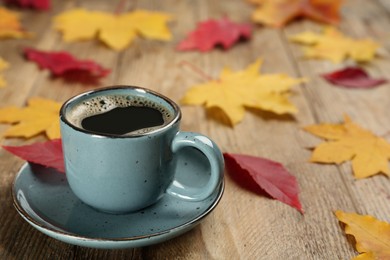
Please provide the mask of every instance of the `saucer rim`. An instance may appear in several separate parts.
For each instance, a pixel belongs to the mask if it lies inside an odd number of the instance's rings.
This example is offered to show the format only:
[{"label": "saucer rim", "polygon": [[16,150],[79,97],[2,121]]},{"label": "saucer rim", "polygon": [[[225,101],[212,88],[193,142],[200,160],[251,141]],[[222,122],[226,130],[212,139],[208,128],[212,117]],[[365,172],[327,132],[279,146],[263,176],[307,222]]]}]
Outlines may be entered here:
[{"label": "saucer rim", "polygon": [[[27,222],[40,231],[44,230],[50,233],[53,233],[57,235],[84,241],[85,242],[126,242],[137,241],[145,239],[158,238],[173,232],[177,231],[179,232],[197,224],[214,210],[221,200],[225,190],[225,182],[223,177],[217,189],[213,192],[218,194],[208,208],[204,210],[202,214],[173,228],[168,229],[164,231],[156,232],[146,235],[127,237],[115,238],[93,237],[83,236],[73,233],[51,228],[43,224],[49,222],[40,222],[30,216],[30,214],[25,211],[21,205],[20,205],[16,196],[15,188],[16,182],[26,168],[37,164],[26,162],[19,168],[18,172],[13,181],[11,189],[11,193],[13,201],[13,204],[16,210]],[[58,172],[55,168],[49,168],[51,169]],[[168,193],[166,196],[170,196]],[[39,165],[41,167],[45,166]],[[204,199],[208,200],[209,198]]]}]

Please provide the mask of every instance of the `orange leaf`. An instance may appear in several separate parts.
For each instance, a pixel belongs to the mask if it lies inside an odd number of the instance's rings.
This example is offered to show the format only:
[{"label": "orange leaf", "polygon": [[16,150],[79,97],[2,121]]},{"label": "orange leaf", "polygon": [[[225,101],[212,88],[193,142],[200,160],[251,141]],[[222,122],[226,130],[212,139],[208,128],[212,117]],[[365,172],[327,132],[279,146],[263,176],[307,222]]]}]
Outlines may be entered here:
[{"label": "orange leaf", "polygon": [[0,123],[8,123],[15,124],[7,130],[3,135],[5,137],[22,137],[29,138],[44,132],[49,139],[55,139],[60,137],[59,116],[59,112],[61,104],[51,100],[40,98],[31,98],[28,102],[28,106],[24,108],[10,107],[0,108]]},{"label": "orange leaf", "polygon": [[273,112],[277,114],[283,114],[287,113],[292,114],[298,111],[296,107],[289,102],[288,98],[290,89],[295,85],[301,83],[304,79],[295,79],[283,74],[260,75],[259,70],[262,60],[258,60],[254,63],[249,65],[245,70],[234,72],[228,69],[224,69],[221,73],[219,80],[212,80],[206,83],[194,86],[188,91],[182,100],[182,104],[195,105],[200,105],[204,104],[206,108],[218,107],[227,115],[232,125],[235,125],[243,119],[245,112],[245,108],[254,108]]},{"label": "orange leaf", "polygon": [[303,129],[308,132],[319,137],[329,140],[329,142],[321,143],[314,150],[311,159],[312,162],[325,163],[334,163],[339,164],[352,159],[352,167],[356,178],[365,178],[379,173],[383,173],[390,176],[388,161],[390,158],[390,145],[386,140],[375,135],[369,131],[362,128],[353,122],[347,117],[345,117],[345,123],[341,124],[324,124],[307,126]]},{"label": "orange leaf", "polygon": [[249,0],[250,2],[259,4],[259,6],[252,15],[252,20],[267,25],[277,27],[281,27],[293,20],[300,17],[306,17],[313,20],[325,23],[334,24],[338,24],[340,20],[340,16],[339,13],[342,1],[340,0]]},{"label": "orange leaf", "polygon": [[359,256],[353,259],[390,259],[390,224],[386,222],[380,221],[373,217],[368,215],[364,216],[353,213],[346,213],[339,210],[335,212],[336,217],[342,222],[346,224],[345,231],[346,233],[355,237],[356,241],[356,248],[360,254]]},{"label": "orange leaf", "polygon": [[32,35],[23,30],[19,20],[19,14],[15,12],[9,10],[3,7],[0,7],[0,38],[25,38],[30,36]]},{"label": "orange leaf", "polygon": [[171,33],[165,24],[173,18],[168,14],[160,12],[154,12],[143,10],[138,10],[118,15],[97,11],[89,11],[81,8],[65,12],[55,17],[55,28],[62,32],[65,41],[72,41],[92,39],[97,37],[111,48],[117,50],[121,50],[127,47],[138,35],[147,38],[167,41],[171,39]]}]

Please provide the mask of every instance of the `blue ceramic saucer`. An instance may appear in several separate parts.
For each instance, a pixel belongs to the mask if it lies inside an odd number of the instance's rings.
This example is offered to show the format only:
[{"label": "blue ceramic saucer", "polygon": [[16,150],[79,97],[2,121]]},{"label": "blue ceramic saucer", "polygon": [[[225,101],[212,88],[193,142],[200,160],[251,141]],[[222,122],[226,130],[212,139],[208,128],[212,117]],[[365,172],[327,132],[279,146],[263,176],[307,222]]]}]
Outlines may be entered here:
[{"label": "blue ceramic saucer", "polygon": [[[20,215],[35,228],[49,236],[67,243],[87,247],[110,249],[140,247],[162,242],[184,233],[197,225],[216,207],[222,196],[224,188],[223,181],[213,195],[201,202],[186,202],[166,195],[156,204],[134,213],[116,215],[100,212],[84,204],[73,194],[68,185],[65,175],[52,169],[26,163],[21,168],[14,181],[12,193],[15,207]],[[181,174],[192,184],[196,183],[200,185],[204,182],[205,171],[209,171],[208,161],[202,159],[202,155],[191,152],[186,156],[184,152],[178,164],[179,179]]]}]

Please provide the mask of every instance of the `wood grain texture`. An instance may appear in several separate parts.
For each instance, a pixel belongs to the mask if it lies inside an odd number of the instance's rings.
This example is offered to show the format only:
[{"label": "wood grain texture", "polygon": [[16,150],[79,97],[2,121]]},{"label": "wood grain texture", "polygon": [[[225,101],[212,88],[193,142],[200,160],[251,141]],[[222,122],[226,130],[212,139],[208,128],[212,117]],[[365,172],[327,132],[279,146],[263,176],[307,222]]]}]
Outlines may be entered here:
[{"label": "wood grain texture", "polygon": [[[122,250],[98,250],[68,245],[48,237],[34,229],[19,217],[13,207],[10,192],[13,179],[23,161],[1,150],[0,155],[0,259],[350,259],[357,254],[349,237],[345,236],[333,212],[337,209],[371,215],[390,223],[390,183],[388,178],[380,175],[357,181],[353,177],[350,163],[339,165],[322,165],[309,163],[310,152],[307,148],[318,144],[320,140],[304,132],[301,127],[310,124],[323,122],[340,123],[345,113],[355,121],[378,135],[388,133],[390,126],[390,93],[389,84],[370,90],[350,90],[332,87],[318,75],[343,67],[327,61],[303,59],[300,47],[287,41],[288,36],[306,30],[321,30],[321,25],[303,19],[279,30],[256,25],[252,40],[237,45],[228,51],[217,49],[207,53],[189,52],[176,52],[174,48],[199,21],[210,18],[219,18],[226,15],[236,22],[249,22],[253,6],[242,0],[220,1],[192,0],[140,1],[125,1],[124,10],[140,8],[170,12],[177,18],[169,24],[174,36],[172,42],[164,42],[136,39],[130,47],[120,52],[112,51],[98,41],[64,43],[59,34],[51,28],[52,17],[62,11],[77,7],[83,7],[93,10],[114,11],[119,1],[91,0],[87,1],[53,0],[53,9],[47,12],[22,11],[22,21],[26,28],[36,34],[33,39],[0,41],[0,55],[12,65],[4,73],[9,85],[0,91],[0,107],[11,105],[23,106],[29,97],[38,96],[52,99],[62,102],[74,95],[97,87],[78,84],[68,84],[59,78],[51,78],[48,71],[40,71],[35,64],[24,60],[22,53],[24,47],[31,46],[44,50],[66,50],[80,58],[93,59],[112,70],[111,74],[101,82],[101,86],[121,84],[143,86],[160,92],[178,102],[192,85],[200,83],[205,80],[186,66],[179,65],[183,61],[190,62],[214,78],[218,78],[221,68],[228,66],[235,70],[241,70],[258,58],[264,59],[262,73],[285,73],[293,77],[304,77],[311,80],[294,88],[291,100],[300,110],[295,117],[281,116],[252,110],[247,112],[243,121],[233,129],[225,125],[223,119],[208,112],[197,106],[183,106],[182,129],[200,132],[214,139],[224,152],[240,153],[263,157],[280,162],[297,177],[301,191],[300,198],[305,212],[304,216],[282,203],[253,193],[241,188],[226,171],[226,191],[218,207],[198,226],[186,234],[161,244],[142,248]],[[390,26],[390,3],[385,0],[368,1],[364,0],[346,0],[342,12],[343,20],[339,27],[344,33],[358,38],[371,37],[382,43],[381,57],[364,66],[372,75],[389,78],[390,62],[390,37],[388,33]],[[2,140],[3,144],[11,145],[30,143],[45,139],[41,136],[30,140],[14,139]],[[0,132],[8,127],[0,124]]]}]

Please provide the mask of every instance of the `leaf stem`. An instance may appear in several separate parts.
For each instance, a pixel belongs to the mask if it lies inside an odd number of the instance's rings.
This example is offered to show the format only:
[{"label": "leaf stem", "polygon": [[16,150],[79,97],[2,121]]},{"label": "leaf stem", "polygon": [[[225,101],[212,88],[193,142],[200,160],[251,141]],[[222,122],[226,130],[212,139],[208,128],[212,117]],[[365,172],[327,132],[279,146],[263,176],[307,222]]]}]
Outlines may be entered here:
[{"label": "leaf stem", "polygon": [[180,67],[181,66],[185,66],[189,67],[193,71],[199,75],[199,76],[208,81],[211,81],[216,80],[211,77],[211,76],[207,74],[202,70],[198,67],[191,63],[187,61],[183,61],[179,62]]},{"label": "leaf stem", "polygon": [[125,3],[127,0],[120,0],[118,4],[115,9],[114,13],[117,15],[118,15],[123,11]]},{"label": "leaf stem", "polygon": [[390,135],[390,131],[389,131],[385,132],[385,133],[380,135],[379,137],[386,138],[388,138]]}]

